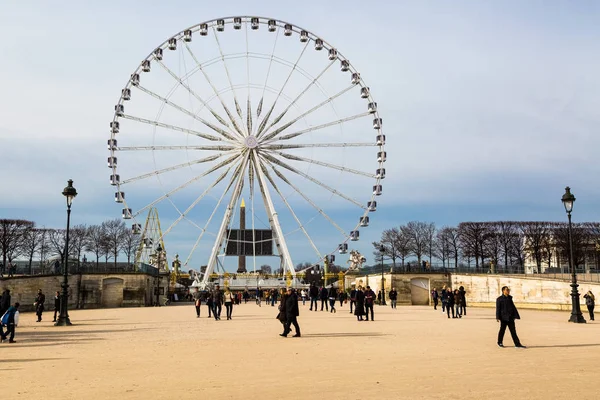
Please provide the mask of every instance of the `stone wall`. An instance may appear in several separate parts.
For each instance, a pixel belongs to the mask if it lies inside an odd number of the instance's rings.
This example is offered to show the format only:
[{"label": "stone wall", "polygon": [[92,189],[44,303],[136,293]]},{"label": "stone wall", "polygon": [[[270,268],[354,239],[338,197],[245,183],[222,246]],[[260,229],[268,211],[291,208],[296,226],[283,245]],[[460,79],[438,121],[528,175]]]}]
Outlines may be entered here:
[{"label": "stone wall", "polygon": [[[156,276],[138,273],[132,274],[86,274],[69,276],[69,308],[81,307],[86,308],[113,307],[131,307],[150,306],[155,298]],[[63,276],[57,275],[49,276],[28,276],[0,279],[0,292],[8,288],[11,292],[11,303],[20,302],[22,311],[32,311],[37,292],[40,288],[46,296],[46,310],[54,310],[54,295],[56,291],[60,291]],[[167,277],[162,275],[160,286],[164,294],[166,290]]]},{"label": "stone wall", "polygon": [[[545,278],[539,276],[507,275],[488,274],[484,275],[458,274],[452,274],[451,279],[453,288],[464,286],[467,293],[467,304],[472,306],[495,307],[496,298],[501,295],[501,287],[506,286],[510,287],[513,298],[518,307],[523,308],[560,310],[571,310],[570,282]],[[582,311],[586,312],[583,295],[590,289],[597,297],[600,293],[600,283],[587,283],[581,283],[578,289],[581,297]]]}]

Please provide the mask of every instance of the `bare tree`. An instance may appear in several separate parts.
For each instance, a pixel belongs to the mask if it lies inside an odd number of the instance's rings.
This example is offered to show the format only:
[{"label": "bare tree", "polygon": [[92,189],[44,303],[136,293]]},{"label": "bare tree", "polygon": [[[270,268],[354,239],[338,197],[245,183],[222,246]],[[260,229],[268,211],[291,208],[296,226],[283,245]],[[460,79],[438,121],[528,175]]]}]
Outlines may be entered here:
[{"label": "bare tree", "polygon": [[39,261],[42,275],[46,273],[46,260],[50,250],[49,235],[49,230],[45,228],[41,228],[43,229],[38,229],[39,241],[39,245],[37,253],[39,257]]},{"label": "bare tree", "polygon": [[448,267],[450,263],[451,253],[451,249],[449,233],[450,228],[444,227],[437,232],[435,244],[436,250],[435,252],[438,258],[441,259],[443,268],[446,268],[446,262],[448,262]]},{"label": "bare tree", "polygon": [[[586,250],[591,247],[594,246],[593,237],[589,228],[589,225],[580,223],[576,224],[573,224],[571,234],[573,253],[573,260],[576,269],[581,266],[585,266]],[[566,223],[555,224],[553,231],[553,235],[556,239],[556,246],[568,259],[570,255],[568,224]]]},{"label": "bare tree", "polygon": [[524,235],[525,245],[525,250],[535,262],[537,267],[537,272],[540,273],[542,263],[545,257],[545,251],[546,247],[545,244],[551,235],[553,227],[557,224],[546,222],[542,222],[532,221],[523,223],[520,225]]},{"label": "bare tree", "polygon": [[88,229],[87,239],[85,245],[85,250],[90,252],[94,254],[96,258],[96,265],[98,265],[100,259],[103,255],[103,247],[104,235],[102,229],[100,225],[91,225]]},{"label": "bare tree", "polygon": [[114,265],[116,268],[118,256],[122,249],[124,236],[126,234],[127,230],[125,223],[122,220],[116,219],[105,221],[101,225],[105,238],[106,251],[105,258],[112,257],[114,261]]},{"label": "bare tree", "polygon": [[458,266],[460,254],[460,240],[459,231],[457,227],[447,227],[442,228],[443,235],[442,233],[443,240],[447,242],[448,254],[449,258],[454,258],[454,267],[457,268]]},{"label": "bare tree", "polygon": [[271,266],[265,264],[260,267],[260,273],[265,275],[270,274],[272,273],[272,269]]},{"label": "bare tree", "polygon": [[2,253],[2,262],[4,266],[7,266],[7,260],[12,261],[18,254],[26,231],[33,228],[35,224],[31,221],[11,219],[0,219],[0,246]]},{"label": "bare tree", "polygon": [[401,227],[401,232],[408,238],[410,250],[412,255],[416,256],[420,267],[422,256],[424,255],[427,248],[428,240],[427,232],[428,224],[423,222],[416,221],[412,221]]},{"label": "bare tree", "polygon": [[501,221],[496,223],[496,227],[499,236],[498,239],[500,243],[504,260],[504,266],[506,269],[509,265],[509,261],[513,252],[514,247],[514,243],[515,237],[518,237],[517,223],[509,221]]},{"label": "bare tree", "polygon": [[487,224],[479,222],[464,222],[459,224],[458,228],[462,253],[467,257],[474,257],[477,269],[481,265],[483,265],[485,256],[484,251],[484,246],[488,229]]},{"label": "bare tree", "polygon": [[383,245],[385,250],[383,255],[392,260],[393,268],[396,268],[396,260],[401,257],[398,250],[400,233],[400,229],[396,228],[387,229],[382,232],[381,238],[380,242],[373,242],[378,254],[378,257],[380,257],[379,252],[380,246]]},{"label": "bare tree", "polygon": [[127,262],[130,266],[132,257],[134,257],[137,251],[140,244],[140,239],[141,241],[140,235],[132,233],[132,230],[126,229],[123,235],[122,240],[122,250],[127,258]]},{"label": "bare tree", "polygon": [[69,241],[73,243],[74,255],[77,259],[77,267],[79,268],[82,253],[84,252],[86,247],[87,241],[88,229],[86,225],[76,225],[70,229],[70,239]]},{"label": "bare tree", "polygon": [[33,227],[26,230],[24,234],[23,242],[22,247],[22,254],[28,258],[28,267],[30,276],[33,272],[33,266],[32,268],[33,259],[38,250],[40,246],[40,239],[41,237],[40,232],[44,231]]},{"label": "bare tree", "polygon": [[428,253],[429,257],[429,262],[431,266],[433,256],[436,248],[436,233],[437,231],[435,223],[425,223],[424,231],[426,238],[426,249]]},{"label": "bare tree", "polygon": [[48,231],[49,250],[51,254],[54,254],[59,256],[61,260],[64,268],[65,255],[66,257],[67,253],[70,258],[75,254],[74,243],[69,239],[69,247],[70,248],[66,249],[66,229],[53,229]]}]

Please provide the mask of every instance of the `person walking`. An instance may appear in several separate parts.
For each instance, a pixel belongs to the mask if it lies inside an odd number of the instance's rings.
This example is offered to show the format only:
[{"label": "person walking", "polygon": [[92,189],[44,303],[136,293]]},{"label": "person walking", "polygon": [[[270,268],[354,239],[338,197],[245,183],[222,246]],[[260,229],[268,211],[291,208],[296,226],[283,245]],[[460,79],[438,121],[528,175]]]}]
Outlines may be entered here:
[{"label": "person walking", "polygon": [[4,315],[4,313],[8,310],[11,305],[11,298],[10,291],[9,289],[5,289],[2,294],[0,302],[0,316]]},{"label": "person walking", "polygon": [[226,310],[227,320],[231,320],[232,318],[232,313],[234,298],[234,296],[228,287],[227,289],[226,287],[224,297],[224,302]]},{"label": "person walking", "polygon": [[366,290],[364,293],[364,299],[365,309],[366,321],[369,321],[369,310],[371,313],[371,321],[374,321],[374,304],[376,296],[374,292],[370,287],[371,286],[366,286]]},{"label": "person walking", "polygon": [[320,291],[321,309],[320,311],[323,311],[324,305],[327,312],[328,310],[329,312],[328,302],[327,304],[328,296],[328,292],[327,288],[323,287],[322,287]]},{"label": "person walking", "polygon": [[506,328],[508,327],[511,334],[511,336],[516,348],[525,348],[527,347],[522,345],[517,335],[515,324],[515,320],[521,318],[510,294],[510,289],[505,285],[502,289],[502,295],[497,298],[496,303],[496,318],[497,322],[500,322],[500,329],[498,334],[497,343],[498,347],[504,348],[503,341]]},{"label": "person walking", "polygon": [[455,289],[453,294],[454,298],[454,302],[456,311],[456,315],[458,318],[462,318],[462,313],[461,315],[462,307],[462,296],[459,290]]},{"label": "person walking", "polygon": [[354,315],[356,315],[358,321],[362,321],[363,319],[363,315],[365,315],[365,309],[364,304],[365,298],[363,290],[361,286],[359,286],[355,294],[355,306]]},{"label": "person walking", "polygon": [[[7,311],[1,316],[0,321],[0,342],[3,342],[9,335],[9,343],[17,343],[14,339],[15,335],[15,329],[18,325],[19,321],[19,311],[20,303],[16,302],[13,306],[9,307]],[[7,329],[6,333],[3,328],[5,325]]]},{"label": "person walking", "polygon": [[309,289],[310,301],[310,311],[312,311],[313,310],[313,306],[314,304],[314,311],[317,311],[317,306],[318,302],[317,302],[319,295],[319,290],[314,283],[313,283]]},{"label": "person walking", "polygon": [[247,304],[248,300],[250,297],[250,295],[248,289],[245,289],[242,296],[244,301],[244,304]]},{"label": "person walking", "polygon": [[395,288],[393,286],[392,289],[389,293],[389,297],[392,309],[396,309],[397,301],[397,292]]},{"label": "person walking", "polygon": [[439,296],[438,292],[436,288],[432,288],[434,289],[431,292],[431,296],[434,306],[434,310],[437,310],[438,300],[439,302]]},{"label": "person walking", "polygon": [[338,298],[339,298],[340,304],[340,308],[344,306],[343,305],[347,298],[347,294],[344,290],[340,290]]},{"label": "person walking", "polygon": [[[304,289],[303,290],[302,288],[301,293],[302,304],[304,307],[306,299],[307,295],[307,291]],[[283,299],[282,300],[283,302]]]},{"label": "person walking", "polygon": [[256,295],[256,304],[260,306],[258,307],[261,307],[261,305],[263,294],[263,290],[261,288],[257,288]]},{"label": "person walking", "polygon": [[446,312],[449,319],[450,317],[450,311],[452,311],[452,318],[458,318],[455,316],[454,303],[454,296],[450,287],[447,287],[446,292],[445,290],[446,296]]},{"label": "person walking", "polygon": [[286,337],[291,331],[291,325],[293,325],[295,330],[295,335],[292,337],[301,337],[300,327],[297,321],[297,317],[299,316],[299,311],[297,294],[295,292],[291,287],[287,287],[287,293],[285,302],[285,306],[286,324],[284,329],[284,333],[280,335]]},{"label": "person walking", "polygon": [[211,318],[212,314],[213,306],[212,293],[208,292],[206,295],[206,303],[208,310],[208,318]]},{"label": "person walking", "polygon": [[45,296],[40,288],[38,291],[35,301],[34,305],[35,307],[37,317],[37,321],[35,322],[41,322],[42,320],[42,315],[44,310],[45,310],[44,306],[45,302]]},{"label": "person walking", "polygon": [[196,287],[194,292],[192,296],[194,303],[195,308],[196,310],[197,318],[200,318],[201,304],[201,294],[198,287]]},{"label": "person walking", "polygon": [[221,311],[222,311],[223,298],[223,294],[220,289],[220,285],[216,285],[215,288],[212,293],[213,311],[213,315],[215,319],[216,320],[220,320]]},{"label": "person walking", "polygon": [[353,311],[353,306],[356,306],[356,296],[357,292],[356,287],[353,287],[351,291],[350,292],[350,312],[352,315]]},{"label": "person walking", "polygon": [[60,312],[60,310],[61,296],[59,291],[57,291],[55,292],[54,301],[54,311],[53,322],[56,322],[57,314],[61,313]]},{"label": "person walking", "polygon": [[331,314],[332,313],[336,313],[335,305],[337,298],[337,290],[331,285],[328,292],[328,297],[330,309]]},{"label": "person walking", "polygon": [[595,301],[595,297],[591,291],[590,289],[583,297],[586,299],[586,306],[587,306],[591,321],[594,321],[594,313]]},{"label": "person walking", "polygon": [[463,285],[458,288],[461,295],[462,304],[461,302],[461,314],[465,316],[467,315],[466,308],[466,292]]},{"label": "person walking", "polygon": [[382,305],[382,293],[380,289],[377,294],[377,304]]}]

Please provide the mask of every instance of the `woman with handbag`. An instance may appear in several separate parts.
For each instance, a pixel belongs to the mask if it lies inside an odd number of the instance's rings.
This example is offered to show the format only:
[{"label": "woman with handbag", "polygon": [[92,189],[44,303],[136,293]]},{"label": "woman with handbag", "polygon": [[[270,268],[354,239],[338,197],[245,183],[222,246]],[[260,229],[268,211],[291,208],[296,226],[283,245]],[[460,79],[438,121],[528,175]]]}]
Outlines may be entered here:
[{"label": "woman with handbag", "polygon": [[586,306],[587,306],[591,321],[594,321],[594,313],[595,301],[595,297],[591,291],[590,289],[583,297],[586,299]]}]

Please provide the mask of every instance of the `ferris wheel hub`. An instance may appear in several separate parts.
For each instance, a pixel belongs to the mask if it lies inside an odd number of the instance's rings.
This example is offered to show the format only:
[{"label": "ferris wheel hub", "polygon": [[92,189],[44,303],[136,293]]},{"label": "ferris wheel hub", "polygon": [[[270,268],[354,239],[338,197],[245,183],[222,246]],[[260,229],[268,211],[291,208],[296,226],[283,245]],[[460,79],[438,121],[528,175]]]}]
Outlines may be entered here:
[{"label": "ferris wheel hub", "polygon": [[246,147],[250,149],[254,149],[254,148],[258,147],[258,141],[254,135],[249,135],[251,136],[246,137],[244,141]]}]

